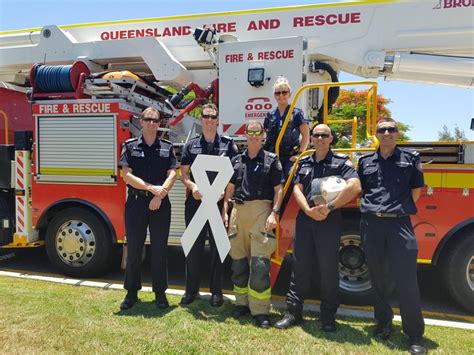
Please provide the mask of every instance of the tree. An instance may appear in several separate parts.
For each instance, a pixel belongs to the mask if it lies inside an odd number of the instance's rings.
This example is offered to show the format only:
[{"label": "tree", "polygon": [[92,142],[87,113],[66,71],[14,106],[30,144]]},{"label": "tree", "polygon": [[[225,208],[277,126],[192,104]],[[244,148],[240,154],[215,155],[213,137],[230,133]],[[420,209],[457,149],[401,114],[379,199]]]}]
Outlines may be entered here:
[{"label": "tree", "polygon": [[455,126],[454,130],[454,134],[452,134],[448,127],[444,124],[443,127],[441,131],[438,131],[438,141],[467,141],[467,138],[465,132],[457,126]]},{"label": "tree", "polygon": [[[341,90],[340,94],[333,107],[329,117],[330,120],[352,120],[355,116],[358,120],[357,139],[356,139],[358,146],[365,146],[369,143],[366,134],[366,116],[367,110],[366,106],[367,100],[368,90],[357,91],[353,89],[351,90]],[[331,123],[331,127],[340,139],[335,148],[348,148],[351,146],[352,134],[352,128],[351,124],[337,123]],[[387,106],[392,101],[380,95],[377,95],[377,120],[383,117],[391,117],[391,113]],[[404,141],[410,138],[405,134],[411,128],[407,125],[399,122],[400,140]]]}]

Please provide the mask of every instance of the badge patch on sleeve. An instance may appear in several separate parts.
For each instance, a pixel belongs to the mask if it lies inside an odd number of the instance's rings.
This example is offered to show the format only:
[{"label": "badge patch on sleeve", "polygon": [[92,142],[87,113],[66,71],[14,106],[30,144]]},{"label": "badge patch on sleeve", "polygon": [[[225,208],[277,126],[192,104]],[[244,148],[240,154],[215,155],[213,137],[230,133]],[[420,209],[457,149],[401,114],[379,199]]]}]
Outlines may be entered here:
[{"label": "badge patch on sleeve", "polygon": [[423,172],[423,168],[422,165],[421,160],[416,164],[416,168],[421,172]]}]

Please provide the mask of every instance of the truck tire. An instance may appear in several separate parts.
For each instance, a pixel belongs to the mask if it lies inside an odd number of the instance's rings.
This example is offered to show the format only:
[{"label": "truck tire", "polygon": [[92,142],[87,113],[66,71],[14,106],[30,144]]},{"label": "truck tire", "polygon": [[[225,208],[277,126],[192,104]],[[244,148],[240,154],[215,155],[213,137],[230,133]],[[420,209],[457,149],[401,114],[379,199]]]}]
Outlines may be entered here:
[{"label": "truck tire", "polygon": [[339,272],[340,276],[339,289],[342,302],[348,304],[365,305],[373,303],[373,289],[371,284],[367,265],[361,240],[360,232],[354,224],[344,229],[341,237],[339,255]]},{"label": "truck tire", "polygon": [[45,239],[47,254],[52,264],[64,274],[73,277],[90,277],[99,275],[105,272],[107,268],[111,265],[114,253],[110,235],[104,221],[91,211],[80,207],[72,207],[59,212],[52,220],[48,226]]},{"label": "truck tire", "polygon": [[471,230],[462,236],[458,236],[461,240],[448,247],[441,264],[444,284],[451,297],[460,305],[470,312],[474,313],[474,231]]}]

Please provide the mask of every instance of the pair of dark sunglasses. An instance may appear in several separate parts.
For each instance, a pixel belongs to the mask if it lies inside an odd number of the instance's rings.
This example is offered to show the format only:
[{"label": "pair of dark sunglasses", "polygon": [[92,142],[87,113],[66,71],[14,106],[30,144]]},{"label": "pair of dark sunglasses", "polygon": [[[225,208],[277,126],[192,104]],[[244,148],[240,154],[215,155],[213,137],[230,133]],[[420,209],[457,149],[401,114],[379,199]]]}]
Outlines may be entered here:
[{"label": "pair of dark sunglasses", "polygon": [[396,127],[386,127],[382,128],[379,128],[375,131],[380,134],[384,134],[387,130],[390,133],[394,133],[398,132],[398,128]]},{"label": "pair of dark sunglasses", "polygon": [[210,119],[214,120],[218,118],[218,116],[216,115],[204,115],[204,114],[200,116],[204,119]]},{"label": "pair of dark sunglasses", "polygon": [[246,133],[247,135],[252,136],[261,136],[263,134],[263,130],[257,130],[259,131],[251,130],[247,130]]},{"label": "pair of dark sunglasses", "polygon": [[324,133],[313,133],[312,136],[314,138],[329,138],[330,136],[330,134]]},{"label": "pair of dark sunglasses", "polygon": [[160,123],[161,121],[161,119],[151,118],[143,118],[143,121],[148,122],[156,123]]},{"label": "pair of dark sunglasses", "polygon": [[275,91],[274,94],[275,96],[286,95],[290,92],[288,91]]}]

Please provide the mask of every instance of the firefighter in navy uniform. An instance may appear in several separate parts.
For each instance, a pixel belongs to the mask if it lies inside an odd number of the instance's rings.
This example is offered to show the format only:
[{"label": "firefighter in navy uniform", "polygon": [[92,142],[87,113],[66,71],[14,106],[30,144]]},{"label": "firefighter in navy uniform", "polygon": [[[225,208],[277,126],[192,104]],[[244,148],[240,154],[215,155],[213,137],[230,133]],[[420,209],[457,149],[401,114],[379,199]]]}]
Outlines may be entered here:
[{"label": "firefighter in navy uniform", "polygon": [[[309,132],[308,121],[304,116],[303,112],[300,108],[295,108],[287,128],[285,131],[280,144],[279,156],[283,169],[286,178],[289,174],[294,162],[299,154],[307,149],[309,142]],[[274,95],[277,102],[277,107],[267,115],[264,121],[264,127],[267,135],[264,149],[270,152],[275,152],[275,148],[277,139],[290,106],[289,101],[291,94],[291,88],[288,80],[284,77],[278,77],[273,86]],[[301,144],[300,141],[300,134],[301,136]]]},{"label": "firefighter in navy uniform", "polygon": [[[202,197],[192,177],[190,168],[198,154],[203,154],[225,156],[231,158],[238,154],[238,150],[236,145],[231,138],[219,135],[217,129],[219,123],[217,107],[212,104],[207,104],[202,106],[202,112],[199,119],[202,126],[202,134],[188,141],[183,148],[183,153],[181,163],[181,172],[182,180],[187,189],[187,197],[185,203],[185,222],[187,227],[200,205],[200,200]],[[199,296],[200,280],[200,270],[204,255],[204,250],[206,237],[208,237],[211,251],[210,253],[211,271],[210,279],[211,305],[217,307],[223,305],[222,284],[222,276],[223,268],[209,223],[208,221],[203,228],[186,258],[185,270],[186,278],[185,293],[181,300],[180,305],[186,305],[191,303]],[[219,210],[221,211],[223,207],[223,200],[221,199],[218,203]],[[216,175],[208,174],[211,184]]]},{"label": "firefighter in navy uniform", "polygon": [[[287,294],[287,311],[283,318],[274,324],[276,328],[285,329],[302,321],[302,312],[304,299],[310,291],[315,259],[321,282],[321,327],[323,331],[331,332],[336,330],[335,314],[339,305],[339,272],[338,268],[339,260],[339,246],[342,229],[342,217],[339,209],[357,196],[360,192],[360,182],[352,163],[346,155],[333,153],[330,148],[333,138],[330,128],[325,124],[315,125],[312,131],[312,140],[315,150],[314,154],[301,159],[298,168],[294,183],[294,196],[300,208],[296,221],[293,251],[293,266],[289,290]],[[334,200],[329,203],[314,202],[316,179],[330,176],[337,176],[344,179],[347,183]]]},{"label": "firefighter in navy uniform", "polygon": [[157,131],[161,122],[159,112],[151,107],[144,110],[140,118],[140,122],[142,126],[142,134],[139,138],[131,139],[124,143],[120,160],[124,180],[128,187],[128,196],[125,208],[125,220],[127,247],[127,261],[125,275],[124,287],[128,292],[120,307],[122,311],[130,308],[138,301],[137,293],[141,288],[141,274],[142,252],[146,237],[148,227],[150,232],[151,252],[152,286],[156,296],[155,305],[162,309],[169,307],[165,292],[168,286],[167,273],[167,248],[169,231],[171,219],[171,207],[168,194],[176,179],[176,168],[178,164],[171,142],[158,138]]},{"label": "firefighter in navy uniform", "polygon": [[223,218],[226,227],[228,223],[227,217],[228,201],[232,196],[234,203],[230,218],[229,236],[231,245],[230,255],[232,259],[232,278],[236,300],[236,306],[232,313],[235,318],[251,313],[259,327],[270,328],[269,316],[271,301],[270,278],[270,258],[275,249],[276,241],[273,231],[276,227],[279,210],[281,204],[284,179],[281,164],[275,154],[263,150],[262,143],[264,136],[263,125],[259,122],[249,122],[246,126],[247,151],[233,158],[234,174],[226,190],[224,201]]},{"label": "firefighter in navy uniform", "polygon": [[390,118],[380,119],[377,125],[376,136],[380,144],[377,152],[360,157],[358,169],[363,191],[363,197],[361,203],[361,234],[366,258],[375,294],[374,314],[377,324],[374,335],[381,340],[387,339],[391,333],[393,313],[389,303],[390,283],[395,282],[404,332],[410,337],[410,353],[426,353],[422,339],[424,331],[424,322],[421,311],[419,290],[417,282],[417,256],[418,248],[410,218],[417,210],[415,204],[425,183],[418,153],[395,147],[399,134],[397,122]]}]

